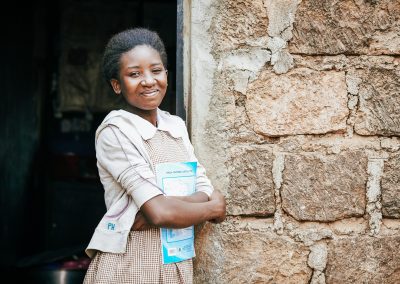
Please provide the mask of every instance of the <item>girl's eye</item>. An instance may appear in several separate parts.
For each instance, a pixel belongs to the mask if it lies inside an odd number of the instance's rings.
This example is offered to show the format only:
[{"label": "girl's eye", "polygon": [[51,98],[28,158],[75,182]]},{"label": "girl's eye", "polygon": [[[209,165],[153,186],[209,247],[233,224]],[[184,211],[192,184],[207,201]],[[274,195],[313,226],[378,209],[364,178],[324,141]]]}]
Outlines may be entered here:
[{"label": "girl's eye", "polygon": [[162,69],[155,69],[151,71],[155,74],[158,74],[162,72]]},{"label": "girl's eye", "polygon": [[140,72],[133,72],[129,74],[131,75],[130,76],[135,78],[140,76]]}]

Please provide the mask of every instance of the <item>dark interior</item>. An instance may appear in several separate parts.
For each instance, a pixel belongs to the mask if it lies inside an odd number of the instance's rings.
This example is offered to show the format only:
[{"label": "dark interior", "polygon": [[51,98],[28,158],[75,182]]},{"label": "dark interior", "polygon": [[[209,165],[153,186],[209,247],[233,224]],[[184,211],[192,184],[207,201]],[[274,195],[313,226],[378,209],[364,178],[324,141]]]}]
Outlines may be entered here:
[{"label": "dark interior", "polygon": [[2,9],[0,19],[3,29],[3,43],[1,47],[1,124],[1,139],[0,204],[1,268],[11,276],[29,278],[29,284],[40,278],[37,283],[59,283],[54,280],[48,281],[44,272],[64,268],[81,277],[88,263],[83,251],[88,243],[97,224],[105,211],[102,186],[98,178],[94,146],[94,134],[97,127],[108,112],[118,107],[118,102],[103,78],[100,69],[101,57],[105,44],[111,35],[126,28],[141,26],[156,30],[164,41],[168,52],[169,90],[161,108],[176,115],[176,100],[177,0],[63,0],[53,1],[37,0],[25,3],[11,2],[8,9]]}]

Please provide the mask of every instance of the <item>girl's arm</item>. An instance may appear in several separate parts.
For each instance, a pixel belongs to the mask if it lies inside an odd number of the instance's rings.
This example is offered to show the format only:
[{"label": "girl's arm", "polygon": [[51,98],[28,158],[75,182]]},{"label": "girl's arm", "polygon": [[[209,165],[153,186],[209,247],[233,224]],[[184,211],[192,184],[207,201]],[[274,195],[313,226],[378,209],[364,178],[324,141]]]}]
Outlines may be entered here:
[{"label": "girl's arm", "polygon": [[215,194],[210,201],[197,203],[188,202],[175,198],[160,195],[153,198],[144,203],[140,210],[148,222],[152,225],[157,227],[174,228],[184,228],[202,223],[206,221],[221,222],[225,219],[226,209],[226,204],[225,199],[222,194]]},{"label": "girl's arm", "polygon": [[208,195],[204,192],[198,191],[191,195],[187,196],[171,196],[171,197],[184,201],[192,203],[197,203],[210,201]]},{"label": "girl's arm", "polygon": [[[214,190],[210,198],[203,192],[197,192],[190,196],[174,196],[172,197],[182,201],[197,203],[206,202],[209,200],[219,200],[224,203],[225,208],[226,207],[225,203],[225,199],[223,195],[218,191]],[[140,210],[136,215],[134,223],[131,230],[143,230],[148,229],[155,226],[149,221]],[[206,220],[214,223],[218,223],[222,222],[225,218],[226,213],[224,208],[222,213],[217,218]]]}]

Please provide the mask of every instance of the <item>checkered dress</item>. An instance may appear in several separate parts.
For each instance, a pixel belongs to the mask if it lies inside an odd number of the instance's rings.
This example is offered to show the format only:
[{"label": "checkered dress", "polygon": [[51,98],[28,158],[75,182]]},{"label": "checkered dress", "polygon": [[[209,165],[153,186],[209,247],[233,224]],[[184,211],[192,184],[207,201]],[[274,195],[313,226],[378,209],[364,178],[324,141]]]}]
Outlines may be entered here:
[{"label": "checkered dress", "polygon": [[[146,230],[140,231],[131,231],[128,236],[127,249],[125,253],[116,253],[98,252],[92,260],[85,277],[84,284],[94,283],[97,284],[108,284],[112,283],[119,284],[143,283],[154,284],[160,283],[169,284],[193,284],[193,268],[191,259],[182,262],[163,265],[162,260],[160,233],[159,227]],[[174,138],[167,132],[158,130],[152,139],[144,140],[144,144],[150,156],[153,168],[159,163],[170,162],[179,162],[188,161],[189,156],[181,138]]]}]

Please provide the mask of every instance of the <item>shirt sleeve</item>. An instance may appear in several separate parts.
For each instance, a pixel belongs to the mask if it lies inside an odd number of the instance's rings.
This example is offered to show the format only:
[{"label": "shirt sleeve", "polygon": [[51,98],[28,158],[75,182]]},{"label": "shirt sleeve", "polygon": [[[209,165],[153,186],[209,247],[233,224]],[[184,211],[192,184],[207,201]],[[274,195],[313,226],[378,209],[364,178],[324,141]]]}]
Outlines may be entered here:
[{"label": "shirt sleeve", "polygon": [[98,136],[96,143],[96,157],[98,162],[107,172],[111,174],[115,181],[117,181],[128,194],[132,196],[133,200],[139,209],[146,201],[147,201],[156,196],[162,194],[161,190],[156,187],[156,181],[155,176],[150,166],[140,154],[137,149],[127,137],[121,133],[119,129],[115,127],[110,126],[103,129]]},{"label": "shirt sleeve", "polygon": [[196,161],[197,163],[197,172],[196,191],[204,192],[205,193],[210,197],[214,189],[210,180],[207,176],[206,174],[206,170],[203,166],[198,160],[195,154],[194,148],[189,138],[185,123],[182,119],[181,121],[182,125],[183,139],[186,147],[188,151],[190,157],[190,161]]}]

